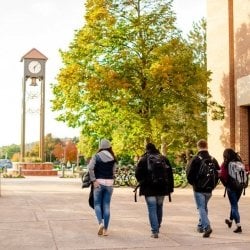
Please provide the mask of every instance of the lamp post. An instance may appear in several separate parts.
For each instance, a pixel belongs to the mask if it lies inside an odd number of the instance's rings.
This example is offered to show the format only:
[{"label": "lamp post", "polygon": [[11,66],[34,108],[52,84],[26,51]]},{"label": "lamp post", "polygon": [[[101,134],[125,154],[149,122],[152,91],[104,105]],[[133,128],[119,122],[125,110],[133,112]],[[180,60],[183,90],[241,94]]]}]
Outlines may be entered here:
[{"label": "lamp post", "polygon": [[67,142],[63,144],[62,145],[63,153],[62,157],[63,155],[62,160],[63,158],[62,171],[62,177],[64,178],[65,173],[66,161],[66,150]]},{"label": "lamp post", "polygon": [[64,146],[63,145],[64,155],[64,163],[66,167],[66,142]]}]

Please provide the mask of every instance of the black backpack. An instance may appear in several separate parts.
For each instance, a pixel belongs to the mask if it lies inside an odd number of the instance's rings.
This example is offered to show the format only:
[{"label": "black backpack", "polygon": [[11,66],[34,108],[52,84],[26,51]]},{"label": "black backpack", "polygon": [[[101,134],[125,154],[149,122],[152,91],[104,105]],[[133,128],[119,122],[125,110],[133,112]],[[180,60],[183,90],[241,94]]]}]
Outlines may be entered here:
[{"label": "black backpack", "polygon": [[82,182],[82,188],[85,188],[90,187],[91,183],[89,172],[88,170],[85,174],[83,174],[81,178]]},{"label": "black backpack", "polygon": [[[171,167],[167,165],[166,159],[163,155],[159,154],[147,154],[147,166],[148,174],[147,179],[142,182],[144,182],[149,183],[153,185],[168,185],[170,190],[171,190],[168,195],[169,199],[169,203],[170,202],[172,201],[171,196],[171,192],[173,192],[173,181],[171,179],[170,173],[172,173]],[[137,201],[137,189],[140,187],[141,183],[139,183],[132,192],[136,193],[134,195],[134,199],[136,203]]]},{"label": "black backpack", "polygon": [[217,185],[219,180],[218,171],[215,164],[213,157],[205,158],[200,157],[202,156],[198,156],[201,161],[201,163],[199,171],[197,175],[196,187],[200,189],[202,189],[206,191],[212,191]]},{"label": "black backpack", "polygon": [[166,162],[166,158],[163,155],[159,154],[148,154],[147,157],[148,178],[148,182],[149,182],[153,184],[167,184],[168,180],[168,171],[169,167]]}]

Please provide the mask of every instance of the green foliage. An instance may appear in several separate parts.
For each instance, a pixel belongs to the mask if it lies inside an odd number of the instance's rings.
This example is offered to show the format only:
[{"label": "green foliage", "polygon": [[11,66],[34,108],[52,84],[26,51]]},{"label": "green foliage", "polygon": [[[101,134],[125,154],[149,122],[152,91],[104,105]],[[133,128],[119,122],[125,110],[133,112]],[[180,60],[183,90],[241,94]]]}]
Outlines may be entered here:
[{"label": "green foliage", "polygon": [[12,145],[0,147],[0,158],[3,159],[7,157],[8,159],[12,159],[12,158],[15,153],[19,153],[20,151],[20,146],[15,144],[10,144]]},{"label": "green foliage", "polygon": [[128,165],[132,164],[130,165],[134,165],[134,159],[132,159],[131,155],[128,155],[124,154],[120,156],[119,155],[117,156],[118,160],[120,166]]},{"label": "green foliage", "polygon": [[42,162],[40,158],[35,156],[28,156],[24,158],[24,162],[41,163]]},{"label": "green foliage", "polygon": [[[193,23],[193,30],[188,34],[189,42],[195,55],[195,58],[196,62],[200,64],[203,70],[203,74],[201,75],[205,76],[207,74],[204,74],[206,70],[207,66],[207,59],[206,52],[207,48],[206,43],[206,22],[204,18],[197,23]],[[212,119],[213,120],[223,120],[224,118],[225,111],[225,107],[216,102],[210,100],[211,97],[209,85],[201,85],[208,90],[205,98],[203,99],[206,101],[207,105],[208,112],[209,112]],[[209,77],[211,74],[211,72],[207,72]],[[207,78],[203,80],[207,81]]]},{"label": "green foliage", "polygon": [[166,138],[168,153],[180,152],[193,146],[198,139],[206,136],[206,110],[207,90],[206,86],[210,73],[206,71],[205,54],[205,24],[196,25],[188,40],[183,39],[180,32],[175,25],[176,17],[172,9],[172,0],[119,0],[101,1],[87,0],[86,5],[85,25],[77,31],[68,51],[60,51],[64,66],[59,72],[56,83],[52,85],[54,97],[52,101],[53,110],[59,112],[58,119],[73,127],[81,127],[82,134],[78,146],[81,153],[88,157],[92,155],[98,148],[99,140],[104,137],[112,140],[113,148],[117,155],[126,155],[137,156],[143,153],[146,141],[153,141],[159,148],[162,143],[162,134]]},{"label": "green foliage", "polygon": [[46,162],[51,162],[55,161],[56,158],[55,157],[53,154],[53,149],[54,149],[56,144],[61,143],[61,140],[58,138],[53,138],[52,134],[50,133],[45,136],[45,140],[44,144],[45,150]]}]

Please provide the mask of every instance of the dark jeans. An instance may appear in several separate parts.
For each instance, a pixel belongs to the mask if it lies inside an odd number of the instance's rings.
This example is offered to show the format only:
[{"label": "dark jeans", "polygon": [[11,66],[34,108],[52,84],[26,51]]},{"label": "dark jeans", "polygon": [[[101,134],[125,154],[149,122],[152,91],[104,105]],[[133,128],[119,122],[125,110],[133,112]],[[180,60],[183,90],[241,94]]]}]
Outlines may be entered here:
[{"label": "dark jeans", "polygon": [[240,223],[240,216],[238,208],[238,202],[241,196],[242,192],[242,190],[236,191],[232,190],[229,188],[227,188],[227,192],[231,208],[230,213],[230,220],[234,220],[236,224],[239,223]]}]

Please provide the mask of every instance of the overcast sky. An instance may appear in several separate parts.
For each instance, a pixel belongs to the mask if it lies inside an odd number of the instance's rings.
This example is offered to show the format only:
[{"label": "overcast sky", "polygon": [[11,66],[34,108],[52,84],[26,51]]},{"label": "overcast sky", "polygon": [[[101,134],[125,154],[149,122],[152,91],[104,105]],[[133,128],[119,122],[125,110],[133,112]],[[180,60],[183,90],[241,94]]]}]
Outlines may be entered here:
[{"label": "overcast sky", "polygon": [[[52,97],[50,83],[55,82],[55,78],[61,66],[61,59],[58,50],[61,49],[66,50],[74,37],[74,31],[82,27],[84,20],[84,0],[0,0],[0,66],[1,70],[0,89],[0,146],[13,144],[20,144],[21,136],[21,105],[22,91],[23,63],[19,59],[34,47],[49,58],[46,64],[46,80],[45,78],[46,90],[45,134],[52,133],[53,137],[71,137],[79,135],[78,129],[68,128],[65,124],[55,121],[55,114],[50,111],[50,103],[49,101]],[[174,7],[177,14],[177,24],[185,33],[191,29],[193,21],[197,21],[206,16],[206,0],[174,0]],[[26,142],[39,141],[39,118],[38,113],[28,112],[26,116]],[[38,99],[25,101],[34,111],[39,105]],[[38,87],[32,87],[29,92],[36,92]]]}]

